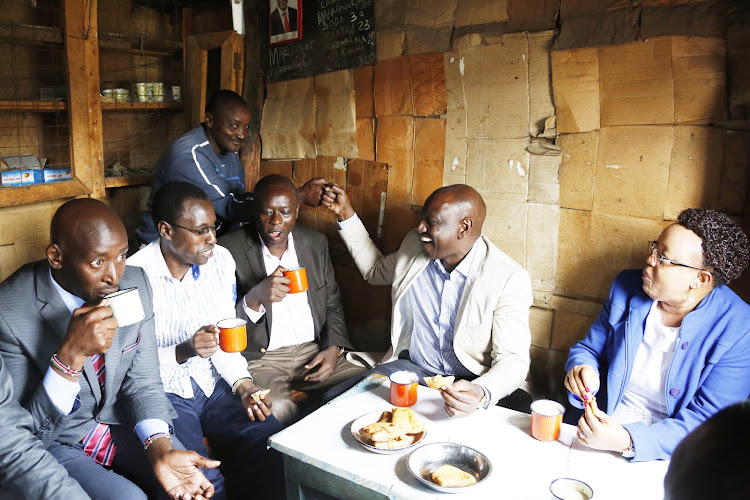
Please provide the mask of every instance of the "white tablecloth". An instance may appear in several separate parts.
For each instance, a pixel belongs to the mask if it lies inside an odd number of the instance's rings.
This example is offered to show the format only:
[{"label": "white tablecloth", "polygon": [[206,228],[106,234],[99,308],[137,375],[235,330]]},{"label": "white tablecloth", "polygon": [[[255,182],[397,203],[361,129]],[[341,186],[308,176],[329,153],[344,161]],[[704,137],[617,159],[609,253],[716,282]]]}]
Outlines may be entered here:
[{"label": "white tablecloth", "polygon": [[[445,411],[438,391],[419,386],[418,403],[411,408],[422,418],[427,430],[423,444],[444,441],[455,442],[470,446],[487,455],[494,467],[491,476],[459,498],[531,500],[550,500],[549,484],[554,478],[571,477],[584,481],[593,488],[597,500],[620,499],[659,500],[663,499],[663,480],[669,462],[629,463],[618,454],[592,450],[582,446],[574,438],[576,427],[564,424],[560,439],[554,442],[540,442],[530,436],[530,415],[498,407],[477,411],[467,418],[450,418]],[[454,495],[439,493],[424,486],[411,476],[406,466],[407,453],[396,455],[379,455],[365,449],[350,435],[350,426],[353,420],[366,413],[391,409],[387,384],[369,391],[331,402],[299,422],[272,437],[272,446],[293,457],[358,483],[365,484],[394,498],[422,499],[435,498],[458,498]]]}]

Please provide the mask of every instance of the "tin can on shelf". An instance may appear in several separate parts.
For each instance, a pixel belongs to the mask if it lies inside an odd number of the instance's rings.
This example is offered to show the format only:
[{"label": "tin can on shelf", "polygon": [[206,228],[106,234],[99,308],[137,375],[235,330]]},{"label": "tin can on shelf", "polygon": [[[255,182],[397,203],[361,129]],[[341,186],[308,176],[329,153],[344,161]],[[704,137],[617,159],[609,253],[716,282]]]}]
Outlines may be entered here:
[{"label": "tin can on shelf", "polygon": [[137,99],[140,102],[148,102],[148,83],[140,82],[135,84],[136,89]]}]

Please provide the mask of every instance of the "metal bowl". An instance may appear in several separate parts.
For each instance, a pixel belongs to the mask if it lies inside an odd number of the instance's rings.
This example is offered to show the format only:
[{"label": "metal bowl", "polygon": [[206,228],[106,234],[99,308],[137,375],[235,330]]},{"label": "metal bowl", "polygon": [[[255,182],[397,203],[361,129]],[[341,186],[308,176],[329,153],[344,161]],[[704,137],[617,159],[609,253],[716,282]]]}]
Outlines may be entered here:
[{"label": "metal bowl", "polygon": [[[464,492],[485,480],[492,473],[492,466],[488,458],[482,453],[470,447],[455,443],[442,442],[429,444],[419,447],[410,454],[407,461],[407,466],[411,474],[418,480],[427,486],[438,491],[448,493],[457,493]],[[452,465],[474,476],[478,482],[472,485],[459,487],[447,487],[436,484],[431,480],[433,471],[444,464]]]},{"label": "metal bowl", "polygon": [[587,484],[579,480],[571,478],[560,478],[552,481],[549,488],[555,499],[562,500],[589,500],[594,497],[593,489]]}]

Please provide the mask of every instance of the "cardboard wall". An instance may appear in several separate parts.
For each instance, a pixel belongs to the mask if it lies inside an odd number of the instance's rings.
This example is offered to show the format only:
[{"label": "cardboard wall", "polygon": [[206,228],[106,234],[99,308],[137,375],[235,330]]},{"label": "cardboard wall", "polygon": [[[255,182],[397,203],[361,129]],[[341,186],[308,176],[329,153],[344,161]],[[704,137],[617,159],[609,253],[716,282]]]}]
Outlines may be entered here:
[{"label": "cardboard wall", "polygon": [[[393,251],[416,219],[416,210],[429,192],[440,184],[467,183],[481,191],[489,209],[484,231],[499,247],[530,271],[534,296],[531,312],[532,348],[531,378],[538,393],[564,402],[563,369],[569,347],[584,336],[599,311],[615,275],[623,269],[644,266],[647,244],[686,207],[720,208],[742,219],[746,205],[749,132],[727,129],[726,123],[746,118],[747,86],[732,75],[750,46],[743,32],[721,23],[711,23],[713,36],[693,36],[694,17],[713,2],[628,2],[563,1],[549,9],[561,12],[560,31],[512,32],[524,23],[544,27],[549,13],[546,2],[538,2],[533,14],[515,2],[461,2],[430,2],[430,9],[417,1],[376,1],[379,64],[353,71],[355,128],[357,159],[382,161],[389,174],[378,244],[386,251]],[[344,276],[342,290],[350,287],[357,307],[346,312],[357,329],[368,324],[359,318],[369,290],[358,287],[356,272]],[[442,162],[433,145],[444,136]],[[378,196],[374,196],[368,209],[374,220]],[[382,294],[381,314],[387,314],[389,298]],[[742,294],[748,280],[744,278],[734,287]],[[433,182],[437,167],[442,169],[442,183]],[[316,115],[321,113],[321,98],[316,94]],[[311,128],[308,137],[317,142],[317,131]],[[335,257],[343,262],[349,258],[345,253]],[[559,50],[565,43],[577,48]],[[652,36],[643,41],[646,28]]]}]

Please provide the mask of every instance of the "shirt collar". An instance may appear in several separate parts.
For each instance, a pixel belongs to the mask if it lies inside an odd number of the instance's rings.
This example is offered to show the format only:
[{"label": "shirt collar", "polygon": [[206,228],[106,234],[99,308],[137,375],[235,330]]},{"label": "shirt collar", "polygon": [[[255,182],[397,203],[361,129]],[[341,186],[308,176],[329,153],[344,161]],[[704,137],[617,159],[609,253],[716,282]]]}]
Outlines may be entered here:
[{"label": "shirt collar", "polygon": [[442,274],[450,276],[455,272],[459,273],[461,276],[466,277],[470,274],[472,268],[472,264],[477,251],[476,249],[480,240],[478,238],[471,249],[451,273],[448,273],[441,260],[437,259],[433,260],[433,262],[437,268]]},{"label": "shirt collar", "polygon": [[71,314],[72,314],[74,310],[80,307],[84,304],[84,300],[72,294],[64,289],[57,283],[53,277],[51,272],[51,268],[48,269],[50,279],[53,285],[57,291]]},{"label": "shirt collar", "polygon": [[258,237],[260,241],[262,248],[262,254],[264,259],[269,258],[274,259],[274,261],[279,261],[283,258],[286,253],[296,254],[296,251],[292,232],[290,232],[288,236],[287,243],[287,247],[284,253],[280,258],[278,258],[271,254],[271,253],[260,234],[258,232]]},{"label": "shirt collar", "polygon": [[[155,264],[154,272],[158,275],[172,280],[181,281],[173,277],[167,265],[160,247],[160,240],[158,239],[149,245],[152,256],[151,258]],[[197,281],[200,276],[200,266],[191,263],[191,274],[193,281]]]}]

